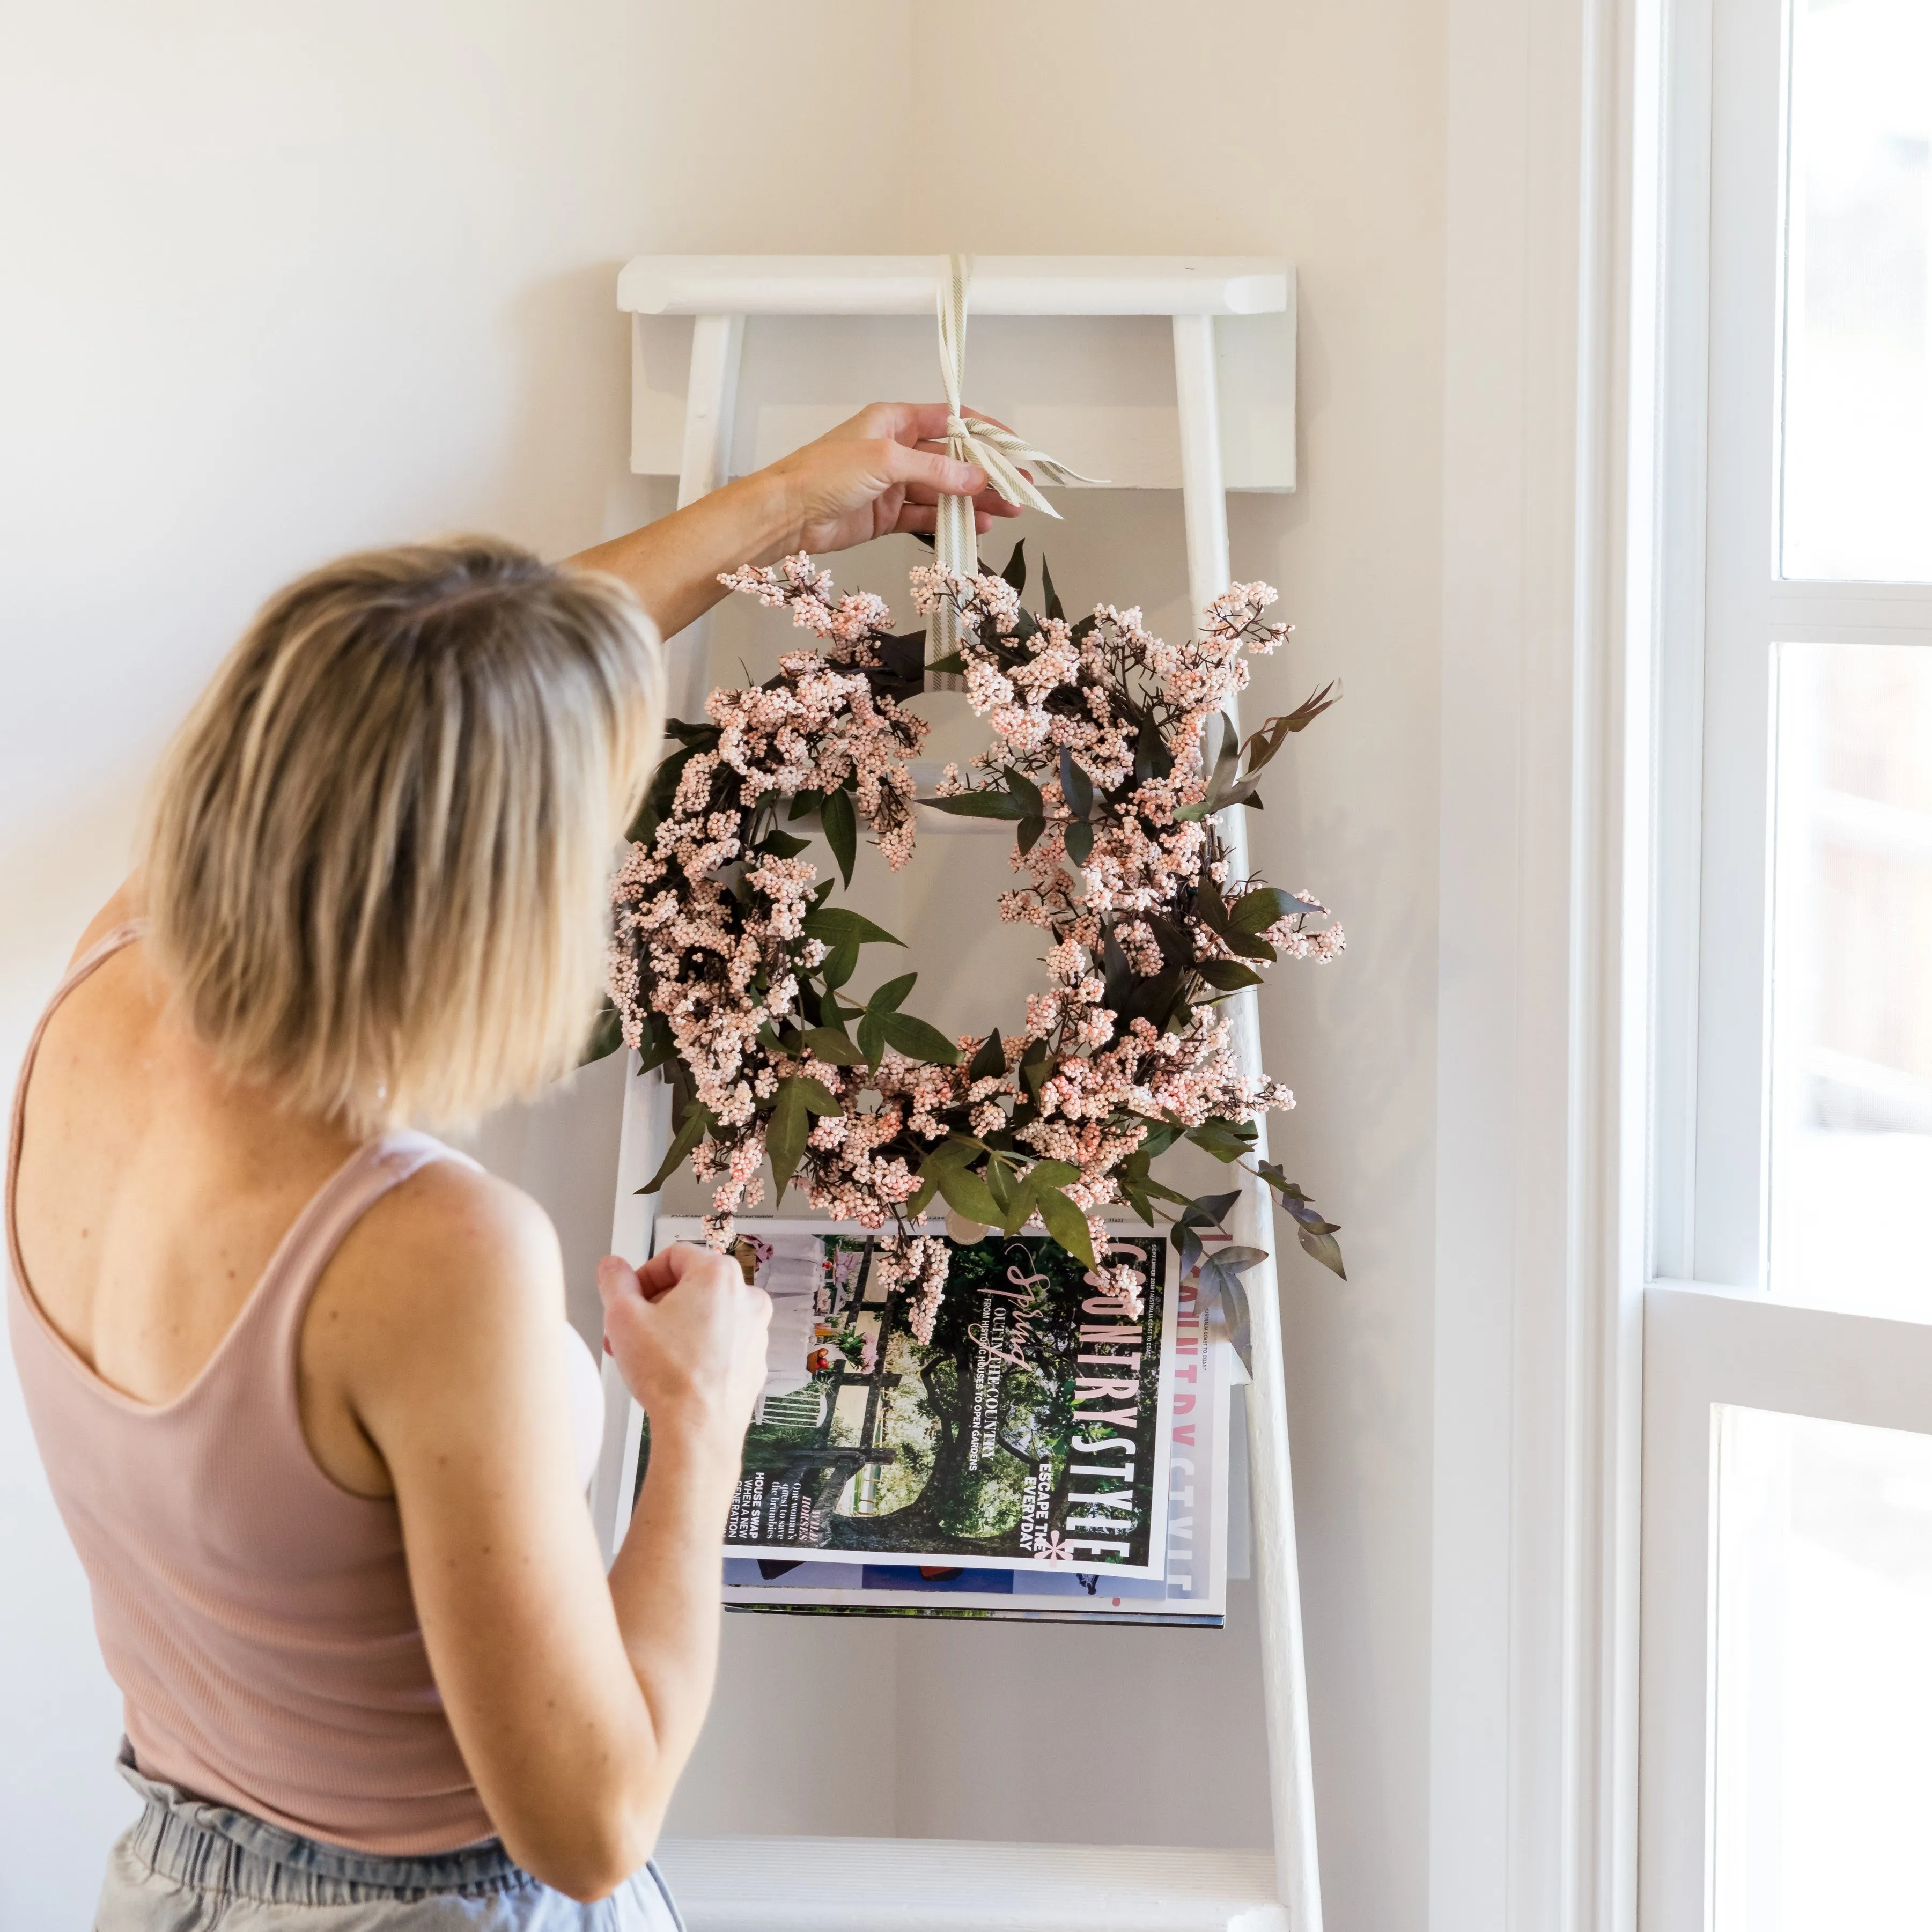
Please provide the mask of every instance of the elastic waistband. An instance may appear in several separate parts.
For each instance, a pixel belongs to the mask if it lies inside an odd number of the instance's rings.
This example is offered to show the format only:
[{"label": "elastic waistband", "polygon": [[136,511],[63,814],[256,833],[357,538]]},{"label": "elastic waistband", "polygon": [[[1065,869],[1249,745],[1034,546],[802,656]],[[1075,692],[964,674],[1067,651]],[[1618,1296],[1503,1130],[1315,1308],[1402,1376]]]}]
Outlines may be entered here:
[{"label": "elastic waistband", "polygon": [[277,1904],[320,1905],[416,1900],[437,1894],[485,1897],[538,1885],[495,1840],[450,1852],[399,1857],[362,1852],[310,1840],[231,1808],[194,1797],[174,1786],[148,1778],[136,1768],[131,1746],[124,1742],[117,1766],[123,1778],[147,1802],[127,1842],[128,1850],[158,1874],[185,1886]]}]

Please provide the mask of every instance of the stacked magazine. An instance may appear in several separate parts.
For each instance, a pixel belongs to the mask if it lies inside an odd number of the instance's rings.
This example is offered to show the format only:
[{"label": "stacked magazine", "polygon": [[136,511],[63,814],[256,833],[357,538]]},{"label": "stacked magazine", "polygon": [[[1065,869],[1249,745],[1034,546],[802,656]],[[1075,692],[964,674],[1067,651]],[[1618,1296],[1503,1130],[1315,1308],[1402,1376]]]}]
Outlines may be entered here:
[{"label": "stacked magazine", "polygon": [[[1232,1349],[1191,1280],[1176,1280],[1170,1246],[1149,1228],[1111,1228],[1113,1258],[1132,1261],[1148,1283],[1138,1321],[1088,1282],[1085,1265],[1044,1235],[988,1236],[971,1245],[950,1242],[949,1284],[928,1342],[911,1332],[902,1297],[886,1295],[872,1277],[876,1240],[857,1228],[820,1221],[743,1219],[735,1253],[773,1303],[765,1387],[755,1411],[724,1539],[724,1597],[733,1610],[796,1614],[936,1616],[1220,1626],[1226,1610]],[[627,1514],[649,1454],[647,1430],[632,1405]],[[697,1221],[661,1218],[656,1245],[702,1239]]]}]

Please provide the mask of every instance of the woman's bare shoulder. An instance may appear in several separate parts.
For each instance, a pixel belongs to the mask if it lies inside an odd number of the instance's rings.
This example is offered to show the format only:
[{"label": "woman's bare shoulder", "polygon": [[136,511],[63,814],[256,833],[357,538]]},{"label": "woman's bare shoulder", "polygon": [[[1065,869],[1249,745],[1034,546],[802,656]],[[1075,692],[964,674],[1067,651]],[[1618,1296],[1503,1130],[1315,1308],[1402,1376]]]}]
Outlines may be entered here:
[{"label": "woman's bare shoulder", "polygon": [[427,1164],[375,1204],[352,1229],[331,1270],[336,1286],[372,1318],[371,1328],[397,1345],[410,1346],[437,1334],[449,1321],[516,1320],[536,1308],[548,1316],[562,1311],[563,1284],[561,1251],[554,1227],[542,1206],[520,1189],[464,1161],[439,1159]]}]

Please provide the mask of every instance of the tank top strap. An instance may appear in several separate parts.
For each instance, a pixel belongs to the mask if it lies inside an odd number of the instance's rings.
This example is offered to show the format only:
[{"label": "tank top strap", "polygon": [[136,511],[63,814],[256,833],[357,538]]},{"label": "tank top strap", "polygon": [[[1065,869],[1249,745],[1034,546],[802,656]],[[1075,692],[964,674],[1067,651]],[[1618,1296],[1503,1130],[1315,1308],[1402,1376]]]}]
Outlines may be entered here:
[{"label": "tank top strap", "polygon": [[15,1203],[18,1168],[21,1156],[28,1082],[44,1034],[53,1016],[67,995],[109,958],[146,934],[148,921],[139,916],[111,928],[70,964],[43,1010],[29,1036],[18,1071],[11,1103],[4,1176],[4,1214],[8,1258],[17,1280],[24,1282],[26,1277],[19,1251],[16,1228]]},{"label": "tank top strap", "polygon": [[348,1233],[377,1201],[430,1164],[446,1159],[480,1172],[479,1163],[425,1132],[398,1130],[361,1148],[312,1197],[272,1254],[244,1317],[257,1348],[265,1348],[278,1375],[295,1371],[304,1316],[320,1279]]}]

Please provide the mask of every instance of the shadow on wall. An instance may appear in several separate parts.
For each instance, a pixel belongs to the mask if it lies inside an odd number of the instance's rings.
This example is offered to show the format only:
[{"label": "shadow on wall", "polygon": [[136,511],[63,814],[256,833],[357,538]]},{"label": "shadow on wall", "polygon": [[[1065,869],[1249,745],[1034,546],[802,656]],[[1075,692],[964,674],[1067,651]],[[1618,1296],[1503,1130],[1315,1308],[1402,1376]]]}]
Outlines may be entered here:
[{"label": "shadow on wall", "polygon": [[536,1101],[503,1108],[466,1133],[448,1136],[494,1174],[524,1190],[542,1204],[556,1227],[562,1252],[568,1312],[572,1322],[601,1359],[602,1306],[595,1280],[596,1264],[608,1250],[617,1172],[618,1142],[628,1056],[620,1052],[580,1070],[574,1077]]},{"label": "shadow on wall", "polygon": [[630,320],[616,308],[615,290],[622,262],[611,258],[534,282],[508,302],[497,323],[513,345],[516,370],[514,400],[502,442],[497,481],[488,496],[497,506],[485,526],[508,532],[547,556],[561,556],[652,520],[675,507],[675,484],[633,476],[628,468],[630,424]]}]

